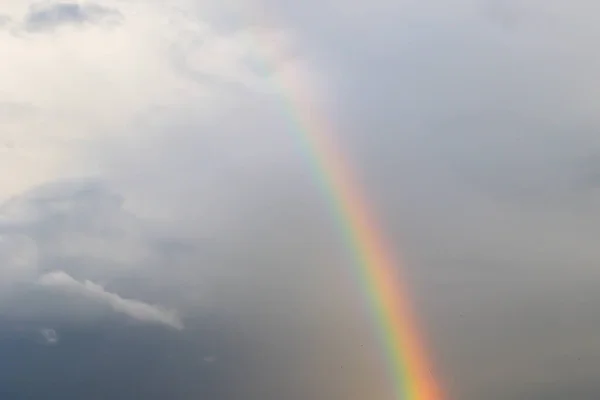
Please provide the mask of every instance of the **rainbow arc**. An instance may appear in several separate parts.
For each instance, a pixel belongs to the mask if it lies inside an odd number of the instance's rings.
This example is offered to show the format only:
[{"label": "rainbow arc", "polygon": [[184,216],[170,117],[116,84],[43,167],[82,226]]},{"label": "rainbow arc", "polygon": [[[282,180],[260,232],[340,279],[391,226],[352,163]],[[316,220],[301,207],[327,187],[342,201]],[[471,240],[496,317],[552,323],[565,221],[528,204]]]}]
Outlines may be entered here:
[{"label": "rainbow arc", "polygon": [[[335,215],[339,228],[354,259],[353,271],[368,301],[368,309],[372,311],[372,317],[386,362],[390,380],[393,387],[395,400],[442,400],[441,391],[432,373],[429,360],[416,319],[412,313],[407,289],[400,275],[400,265],[392,256],[392,252],[372,215],[364,194],[340,145],[335,142],[334,131],[325,116],[312,106],[311,98],[300,85],[294,85],[295,77],[286,75],[285,68],[281,68],[271,78],[284,102],[286,111],[293,124],[292,131],[302,147]],[[276,67],[284,64],[272,50],[263,54],[266,64]]]}]

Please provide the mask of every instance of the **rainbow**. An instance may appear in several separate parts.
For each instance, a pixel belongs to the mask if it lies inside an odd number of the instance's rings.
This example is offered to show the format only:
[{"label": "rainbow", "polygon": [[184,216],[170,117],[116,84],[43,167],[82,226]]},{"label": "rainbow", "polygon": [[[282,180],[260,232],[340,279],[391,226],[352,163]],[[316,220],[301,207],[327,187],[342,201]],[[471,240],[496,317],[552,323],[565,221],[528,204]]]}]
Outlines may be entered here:
[{"label": "rainbow", "polygon": [[[355,261],[355,274],[368,299],[368,308],[372,311],[374,322],[386,360],[395,400],[441,400],[442,396],[430,368],[416,320],[412,314],[406,289],[399,275],[398,266],[375,221],[347,160],[343,156],[340,146],[334,142],[333,130],[324,115],[320,114],[300,85],[293,85],[299,80],[293,75],[286,75],[285,68],[280,68],[271,78],[286,106],[286,111],[294,123],[294,131],[311,163],[314,173],[327,196],[337,221]],[[271,53],[265,57],[269,65],[278,67],[285,64]]]}]

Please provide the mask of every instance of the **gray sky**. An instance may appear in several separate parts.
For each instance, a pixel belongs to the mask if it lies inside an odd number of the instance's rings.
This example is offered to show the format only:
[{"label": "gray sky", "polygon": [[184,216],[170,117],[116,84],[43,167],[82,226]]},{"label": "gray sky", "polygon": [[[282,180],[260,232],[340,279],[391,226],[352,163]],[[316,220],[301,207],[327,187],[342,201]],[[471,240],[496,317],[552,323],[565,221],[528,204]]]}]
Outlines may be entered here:
[{"label": "gray sky", "polygon": [[[442,386],[450,399],[590,399],[599,397],[600,322],[594,312],[600,302],[598,189],[600,181],[599,60],[594,56],[600,31],[596,19],[600,4],[587,0],[462,0],[284,1],[102,0],[84,3],[71,2],[3,0],[0,13],[0,171],[0,315],[9,319],[45,321],[39,329],[57,334],[56,350],[68,342],[51,323],[109,324],[121,317],[134,324],[163,326],[176,337],[188,337],[203,315],[222,315],[250,344],[235,369],[222,368],[223,379],[234,381],[232,396],[304,398],[388,398],[381,377],[381,360],[340,239],[306,157],[299,148],[282,96],[269,76],[293,76],[329,118],[384,229],[402,260]],[[275,53],[282,62],[270,63],[269,52]]]}]

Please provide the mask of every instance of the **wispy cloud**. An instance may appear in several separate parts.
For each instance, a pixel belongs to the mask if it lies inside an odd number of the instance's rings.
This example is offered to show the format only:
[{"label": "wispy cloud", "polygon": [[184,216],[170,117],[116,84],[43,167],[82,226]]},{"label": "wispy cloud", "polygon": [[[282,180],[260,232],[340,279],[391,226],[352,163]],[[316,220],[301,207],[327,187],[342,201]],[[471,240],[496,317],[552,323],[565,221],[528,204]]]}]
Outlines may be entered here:
[{"label": "wispy cloud", "polygon": [[59,340],[59,337],[55,329],[49,328],[43,328],[39,330],[44,340],[44,343],[48,345],[54,345],[58,344]]},{"label": "wispy cloud", "polygon": [[56,271],[45,274],[38,279],[38,284],[51,288],[75,293],[101,303],[108,305],[115,311],[126,315],[139,321],[149,323],[157,323],[169,326],[178,330],[183,329],[183,324],[180,318],[176,312],[156,305],[152,305],[138,300],[124,298],[115,293],[110,292],[105,290],[102,286],[88,280],[81,282],[75,279],[68,274],[62,271]]},{"label": "wispy cloud", "polygon": [[40,4],[32,5],[23,23],[25,30],[32,32],[41,32],[53,30],[63,25],[81,25],[86,23],[90,23],[94,24],[111,21],[113,23],[119,22],[122,16],[116,9],[108,8],[92,3],[86,3],[82,4],[75,2],[58,2],[53,4]]}]

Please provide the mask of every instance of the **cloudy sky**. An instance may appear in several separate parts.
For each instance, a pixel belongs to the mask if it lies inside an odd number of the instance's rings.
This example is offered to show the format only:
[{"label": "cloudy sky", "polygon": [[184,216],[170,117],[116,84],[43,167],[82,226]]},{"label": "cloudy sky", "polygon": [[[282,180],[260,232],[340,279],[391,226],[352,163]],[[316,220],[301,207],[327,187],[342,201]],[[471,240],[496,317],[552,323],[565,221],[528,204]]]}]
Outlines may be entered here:
[{"label": "cloudy sky", "polygon": [[329,208],[297,139],[298,125],[290,116],[300,105],[288,87],[303,88],[303,100],[326,116],[394,249],[401,259],[437,374],[448,400],[597,399],[600,394],[599,248],[600,122],[597,111],[600,58],[594,55],[600,39],[599,4],[590,0],[374,0],[366,2],[331,0],[99,0],[90,2],[3,0],[0,5],[0,390],[2,398],[226,399],[393,398],[385,381],[381,354]]}]

